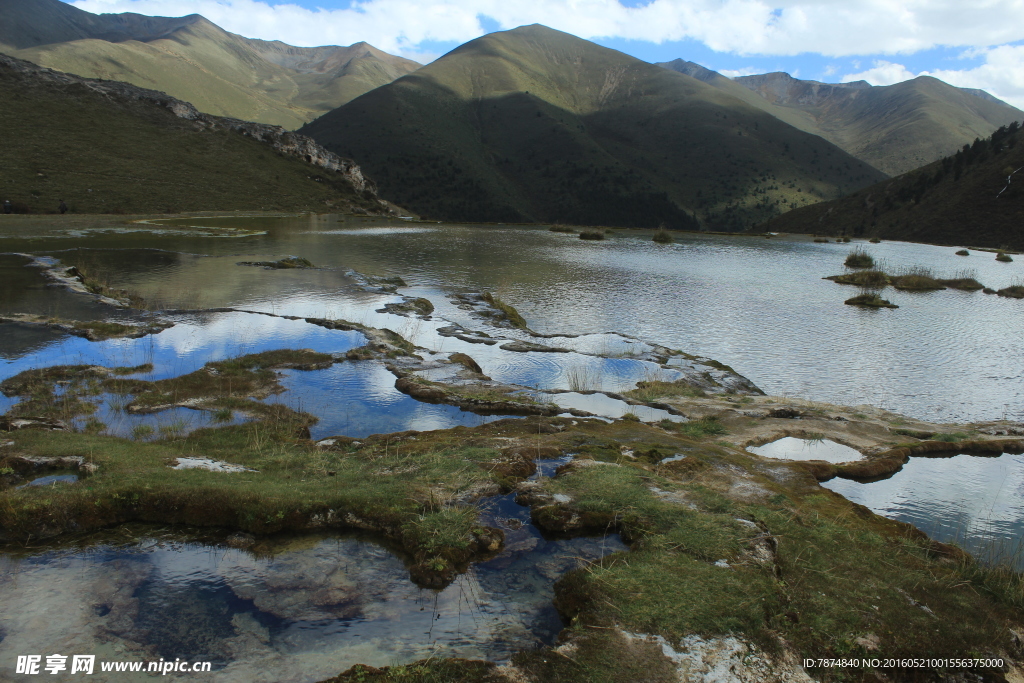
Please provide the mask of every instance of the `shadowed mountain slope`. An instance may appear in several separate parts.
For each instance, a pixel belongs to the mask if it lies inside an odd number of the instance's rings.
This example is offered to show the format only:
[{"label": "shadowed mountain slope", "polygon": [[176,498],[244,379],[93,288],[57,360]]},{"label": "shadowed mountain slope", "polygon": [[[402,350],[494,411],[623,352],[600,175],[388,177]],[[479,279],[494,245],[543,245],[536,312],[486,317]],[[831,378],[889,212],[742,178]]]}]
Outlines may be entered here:
[{"label": "shadowed mountain slope", "polygon": [[785,72],[729,78],[691,62],[678,59],[659,66],[690,75],[745,101],[804,131],[821,136],[860,159],[891,175],[907,172],[953,153],[964,144],[990,135],[999,127],[1024,117],[1024,113],[983,91],[958,88],[926,76],[890,86],[872,86],[864,81],[840,84],[831,84],[795,79]]},{"label": "shadowed mountain slope", "polygon": [[922,168],[863,189],[841,199],[795,210],[769,222],[766,227],[772,231],[877,237],[954,245],[1024,249],[1024,134],[1016,122],[996,131],[991,138],[979,140],[950,156]]},{"label": "shadowed mountain slope", "polygon": [[301,129],[335,152],[358,160],[393,200],[425,216],[450,220],[567,222],[579,224],[696,226],[737,230],[793,206],[833,197],[880,179],[884,175],[820,138],[803,133],[764,112],[699,81],[557,31],[536,25],[488,35],[468,43],[412,74],[370,92],[325,115]]},{"label": "shadowed mountain slope", "polygon": [[0,54],[0,130],[4,130],[4,142],[0,147],[0,200],[11,200],[17,212],[54,212],[63,199],[73,211],[95,213],[141,213],[207,210],[325,210],[385,213],[388,207],[377,200],[374,187],[352,161],[338,158],[308,138],[272,126],[204,115],[187,103],[157,92],[118,82],[86,79],[46,69]]},{"label": "shadowed mountain slope", "polygon": [[128,82],[143,87],[161,90],[189,102],[207,113],[297,128],[305,122],[365,92],[419,68],[417,63],[382,52],[363,42],[347,47],[332,46],[308,48],[245,38],[225,31],[197,14],[179,18],[150,17],[134,14],[92,14],[55,0],[0,0],[0,16],[5,17],[0,33],[0,51],[51,68],[83,76]]},{"label": "shadowed mountain slope", "polygon": [[165,35],[179,28],[195,22],[202,17],[194,14],[179,18],[153,17],[131,13],[97,15],[79,9],[58,0],[0,0],[0,48],[5,52],[44,45],[92,38],[115,42],[151,39]]}]

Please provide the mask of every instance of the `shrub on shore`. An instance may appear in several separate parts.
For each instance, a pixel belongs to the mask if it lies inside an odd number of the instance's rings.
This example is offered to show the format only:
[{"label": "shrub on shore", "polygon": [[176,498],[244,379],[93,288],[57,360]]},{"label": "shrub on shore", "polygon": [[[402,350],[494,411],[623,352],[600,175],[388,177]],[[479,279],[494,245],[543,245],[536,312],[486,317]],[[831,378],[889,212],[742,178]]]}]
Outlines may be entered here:
[{"label": "shrub on shore", "polygon": [[652,240],[657,243],[664,244],[672,243],[674,241],[672,236],[666,228],[662,227],[653,235]]}]

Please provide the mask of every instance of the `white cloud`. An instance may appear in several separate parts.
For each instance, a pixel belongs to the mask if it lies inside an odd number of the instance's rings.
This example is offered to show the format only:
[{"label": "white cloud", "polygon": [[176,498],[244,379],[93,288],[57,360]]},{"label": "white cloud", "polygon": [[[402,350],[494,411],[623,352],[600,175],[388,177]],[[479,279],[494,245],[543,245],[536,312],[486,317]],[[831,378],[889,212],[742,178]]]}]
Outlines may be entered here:
[{"label": "white cloud", "polygon": [[718,72],[731,79],[743,76],[746,76],[763,73],[763,70],[751,67],[747,67],[736,70],[724,69],[719,70]]},{"label": "white cloud", "polygon": [[1005,46],[971,51],[970,57],[984,57],[984,63],[974,68],[958,70],[940,69],[914,73],[901,64],[879,60],[875,62],[874,67],[865,71],[843,76],[842,83],[863,79],[875,85],[890,85],[923,75],[929,75],[959,87],[975,88],[984,90],[1018,108],[1024,110],[1024,46]]},{"label": "white cloud", "polygon": [[922,74],[915,74],[902,65],[882,60],[875,60],[873,68],[858,73],[845,75],[841,78],[841,82],[846,83],[863,79],[873,85],[890,85],[911,79]]},{"label": "white cloud", "polygon": [[464,0],[359,0],[348,10],[309,10],[293,4],[275,4],[257,0],[76,0],[70,4],[92,12],[132,12],[167,15],[200,14],[231,31],[251,37],[277,39],[297,45],[344,44],[365,40],[390,52],[408,51],[427,40],[464,42],[484,33],[478,17],[488,16],[504,29],[537,22],[585,38],[614,37],[655,42],[694,39],[717,51],[751,55],[796,55],[807,51],[833,57],[857,55],[909,53],[940,46],[986,47],[1024,40],[1024,3],[1019,0],[824,0],[653,0],[643,7],[626,8],[617,0]]}]

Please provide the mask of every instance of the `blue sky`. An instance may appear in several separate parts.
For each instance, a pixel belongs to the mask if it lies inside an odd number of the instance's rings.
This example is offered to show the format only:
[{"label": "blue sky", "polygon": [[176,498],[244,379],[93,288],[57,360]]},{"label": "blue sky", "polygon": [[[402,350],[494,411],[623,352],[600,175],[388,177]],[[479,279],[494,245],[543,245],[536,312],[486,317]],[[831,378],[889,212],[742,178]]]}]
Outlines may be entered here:
[{"label": "blue sky", "polygon": [[982,88],[1024,110],[1024,0],[704,0],[407,0],[184,0],[71,0],[70,4],[92,12],[131,12],[170,16],[199,13],[228,30],[249,37],[280,40],[295,45],[349,44],[363,40],[381,49],[426,63],[460,44],[485,33],[539,22],[651,62],[685,58],[730,76],[783,70],[800,78],[836,82],[865,79],[875,85],[887,85],[927,73],[958,86]]}]

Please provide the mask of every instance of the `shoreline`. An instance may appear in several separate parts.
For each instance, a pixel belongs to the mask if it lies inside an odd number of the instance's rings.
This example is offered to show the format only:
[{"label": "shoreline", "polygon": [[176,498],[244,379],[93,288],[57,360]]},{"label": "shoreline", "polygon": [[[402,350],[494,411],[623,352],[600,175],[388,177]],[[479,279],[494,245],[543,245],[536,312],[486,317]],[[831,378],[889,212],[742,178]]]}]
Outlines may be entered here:
[{"label": "shoreline", "polygon": [[[564,575],[555,583],[555,606],[567,624],[557,645],[516,655],[506,668],[479,662],[439,659],[381,669],[355,667],[331,680],[409,681],[408,671],[449,681],[580,680],[580,669],[624,681],[639,667],[673,675],[682,671],[669,653],[703,652],[702,665],[725,664],[758,680],[826,678],[828,670],[800,667],[801,658],[847,655],[950,656],[980,653],[1009,662],[989,679],[1017,682],[1024,658],[1016,633],[1024,633],[1024,582],[1020,573],[984,565],[954,546],[937,542],[908,524],[881,517],[819,485],[834,476],[865,480],[893,473],[913,456],[987,449],[1024,451],[1024,425],[1000,420],[969,423],[926,422],[869,406],[840,406],[788,397],[770,397],[725,365],[655,344],[632,357],[682,371],[678,381],[642,380],[623,393],[576,391],[665,412],[661,422],[641,423],[632,412],[615,421],[555,406],[484,376],[471,353],[427,352],[393,331],[341,320],[280,315],[234,309],[196,309],[267,316],[362,334],[367,343],[340,354],[285,348],[213,361],[191,373],[157,380],[132,378],[141,369],[86,366],[28,370],[3,382],[5,393],[36,403],[9,412],[1,458],[0,522],[9,544],[47,537],[73,539],[84,531],[134,522],[193,525],[243,533],[244,544],[270,534],[359,529],[387,539],[411,555],[410,578],[421,586],[440,588],[505,547],[505,531],[481,522],[478,502],[490,496],[515,494],[537,527],[550,534],[587,535],[619,533],[631,548]],[[310,439],[314,415],[259,401],[282,390],[277,371],[314,372],[339,363],[381,363],[395,378],[395,388],[421,401],[445,403],[473,412],[520,411],[534,414],[471,427]],[[67,430],[66,414],[96,390],[131,398],[124,410],[141,414],[179,407],[246,415],[246,422],[201,428],[148,441]],[[566,354],[550,336],[522,329],[516,310],[487,293],[458,295],[458,303],[492,328],[487,334],[452,323],[437,333],[514,352]],[[844,464],[766,459],[745,449],[786,436],[832,440],[858,450],[864,459]],[[158,327],[96,330],[43,318],[19,320],[20,324],[53,326],[88,338],[159,333]],[[68,470],[78,473],[78,483],[17,489],[32,476]],[[414,320],[430,318],[422,301],[405,296],[382,309]],[[538,459],[569,458],[551,477],[532,481]],[[400,283],[350,274],[367,291],[394,292]],[[212,463],[208,468],[175,469],[198,454]]]}]

